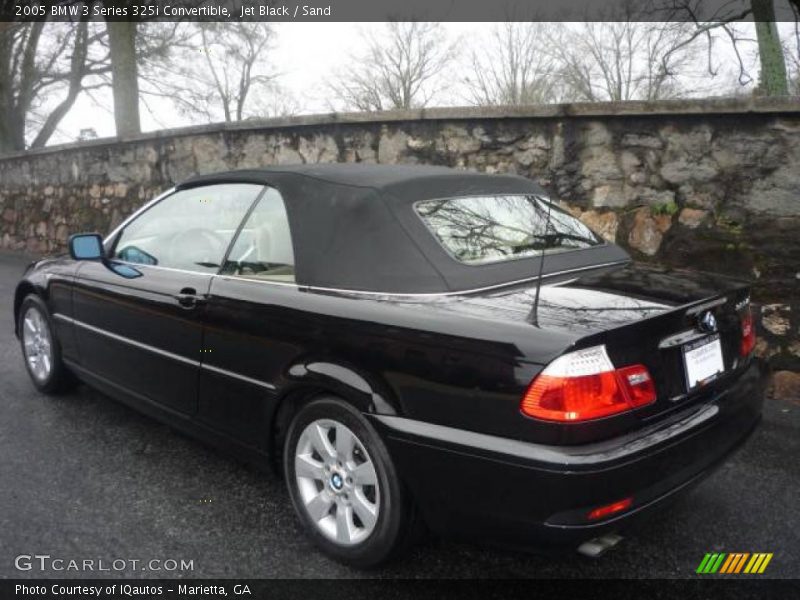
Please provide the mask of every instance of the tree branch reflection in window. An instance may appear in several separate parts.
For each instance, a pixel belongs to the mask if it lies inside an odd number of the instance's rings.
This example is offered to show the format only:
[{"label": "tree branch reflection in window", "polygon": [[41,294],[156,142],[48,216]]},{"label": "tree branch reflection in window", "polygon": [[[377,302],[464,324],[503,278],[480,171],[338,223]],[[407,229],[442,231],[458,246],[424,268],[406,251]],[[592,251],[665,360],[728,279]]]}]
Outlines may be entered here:
[{"label": "tree branch reflection in window", "polygon": [[560,252],[591,247],[602,243],[601,239],[581,222],[551,203],[549,228],[547,224],[548,212],[548,200],[532,195],[500,195],[496,196],[476,196],[419,201],[415,205],[416,211],[443,246],[459,261],[469,264],[481,264],[537,256],[543,253]]}]

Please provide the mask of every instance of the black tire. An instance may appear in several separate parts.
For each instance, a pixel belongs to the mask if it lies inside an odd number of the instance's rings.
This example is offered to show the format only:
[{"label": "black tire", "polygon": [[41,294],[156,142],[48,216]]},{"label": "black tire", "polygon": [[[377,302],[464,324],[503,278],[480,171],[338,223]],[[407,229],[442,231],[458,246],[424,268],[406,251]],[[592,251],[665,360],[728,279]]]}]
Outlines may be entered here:
[{"label": "black tire", "polygon": [[[326,396],[315,399],[302,407],[294,416],[288,429],[283,451],[283,471],[294,508],[308,536],[325,554],[341,563],[360,568],[376,567],[399,555],[411,545],[414,531],[418,530],[415,512],[411,499],[403,487],[387,449],[374,428],[355,407],[333,396]],[[320,420],[329,420],[343,425],[354,434],[359,444],[363,446],[374,468],[379,492],[378,515],[372,530],[364,540],[352,545],[342,545],[326,536],[311,517],[304,504],[296,476],[295,457],[302,434],[309,425]],[[331,509],[333,516],[340,508],[336,503]]]},{"label": "black tire", "polygon": [[[56,395],[69,391],[75,387],[77,380],[63,362],[60,344],[55,334],[55,328],[50,314],[44,301],[36,295],[30,294],[23,299],[18,316],[18,328],[21,350],[26,368],[33,384],[39,391],[49,395]],[[28,359],[25,347],[25,320],[31,311],[36,311],[41,317],[42,324],[46,327],[50,341],[51,356],[49,373],[45,377],[38,376],[34,372]]]}]

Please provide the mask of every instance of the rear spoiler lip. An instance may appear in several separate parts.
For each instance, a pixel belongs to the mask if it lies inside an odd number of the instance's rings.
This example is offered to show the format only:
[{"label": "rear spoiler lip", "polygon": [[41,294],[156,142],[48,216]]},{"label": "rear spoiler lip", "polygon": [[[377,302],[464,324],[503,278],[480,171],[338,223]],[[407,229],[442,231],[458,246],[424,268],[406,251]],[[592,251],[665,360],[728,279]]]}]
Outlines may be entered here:
[{"label": "rear spoiler lip", "polygon": [[630,327],[638,326],[651,320],[660,319],[664,314],[684,311],[686,315],[691,316],[708,309],[724,305],[732,298],[736,299],[744,293],[745,301],[749,300],[750,288],[746,283],[739,288],[726,290],[718,295],[705,298],[674,306],[663,312],[645,317],[635,321],[621,325],[599,329],[595,332],[590,333],[575,340],[564,352],[583,349],[603,342],[598,340],[610,332]]}]

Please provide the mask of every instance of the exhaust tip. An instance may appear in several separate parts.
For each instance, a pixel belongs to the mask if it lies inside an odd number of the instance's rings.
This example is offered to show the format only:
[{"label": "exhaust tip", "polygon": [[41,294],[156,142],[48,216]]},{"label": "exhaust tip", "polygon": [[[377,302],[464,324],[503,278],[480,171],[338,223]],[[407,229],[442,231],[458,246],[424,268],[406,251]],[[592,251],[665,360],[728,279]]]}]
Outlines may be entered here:
[{"label": "exhaust tip", "polygon": [[590,540],[580,545],[577,550],[582,555],[592,558],[597,558],[618,544],[623,538],[623,537],[617,534],[607,534]]}]

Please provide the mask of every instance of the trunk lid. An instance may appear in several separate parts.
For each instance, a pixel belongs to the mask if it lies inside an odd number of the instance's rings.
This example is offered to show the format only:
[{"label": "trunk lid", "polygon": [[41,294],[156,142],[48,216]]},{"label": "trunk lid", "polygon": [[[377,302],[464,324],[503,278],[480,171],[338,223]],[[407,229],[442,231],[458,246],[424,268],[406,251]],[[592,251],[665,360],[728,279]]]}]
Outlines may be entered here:
[{"label": "trunk lid", "polygon": [[[497,317],[524,319],[539,328],[567,332],[577,337],[572,350],[605,343],[610,358],[617,368],[635,364],[645,364],[655,382],[658,398],[654,404],[636,410],[637,417],[647,420],[703,397],[724,384],[726,380],[740,369],[741,317],[749,302],[749,290],[746,283],[726,277],[702,272],[668,269],[630,263],[623,266],[596,270],[575,278],[547,283],[541,287],[538,310],[534,312],[536,285],[463,299],[462,309],[472,312],[487,311]],[[718,335],[725,373],[704,384],[688,387],[684,354],[687,344],[702,345],[709,340]],[[701,319],[711,314],[716,326],[703,329]]]}]

